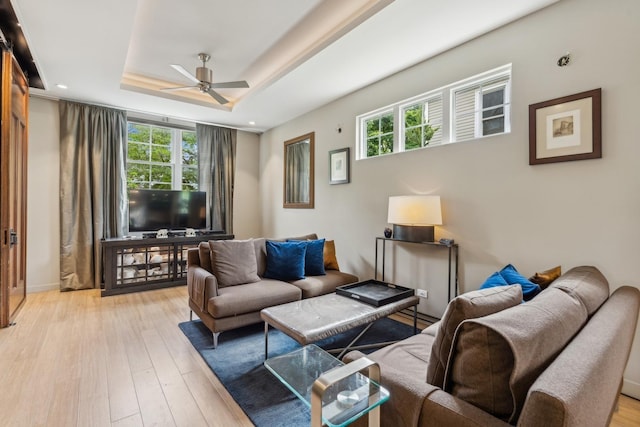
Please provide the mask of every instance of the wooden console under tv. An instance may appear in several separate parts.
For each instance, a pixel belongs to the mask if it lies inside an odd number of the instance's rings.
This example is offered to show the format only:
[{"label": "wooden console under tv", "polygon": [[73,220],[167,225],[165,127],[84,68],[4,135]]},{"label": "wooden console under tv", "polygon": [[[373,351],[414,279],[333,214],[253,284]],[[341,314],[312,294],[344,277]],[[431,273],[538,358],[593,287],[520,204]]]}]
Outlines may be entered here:
[{"label": "wooden console under tv", "polygon": [[103,274],[104,284],[101,295],[106,296],[134,292],[157,289],[186,284],[187,272],[187,249],[197,247],[201,241],[234,239],[234,235],[222,234],[206,234],[193,237],[143,238],[116,238],[102,240],[103,262],[104,270]]}]

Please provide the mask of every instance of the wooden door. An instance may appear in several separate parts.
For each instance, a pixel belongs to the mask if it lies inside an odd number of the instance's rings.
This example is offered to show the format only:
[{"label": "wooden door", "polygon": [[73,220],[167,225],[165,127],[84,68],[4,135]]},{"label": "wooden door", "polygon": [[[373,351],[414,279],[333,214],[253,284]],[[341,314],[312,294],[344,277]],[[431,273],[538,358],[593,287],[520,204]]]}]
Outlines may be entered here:
[{"label": "wooden door", "polygon": [[28,89],[28,83],[17,62],[10,51],[2,50],[2,68],[0,92],[1,108],[0,141],[0,288],[0,327],[6,327],[13,322],[18,311],[26,301],[26,242],[27,182],[27,157]]}]

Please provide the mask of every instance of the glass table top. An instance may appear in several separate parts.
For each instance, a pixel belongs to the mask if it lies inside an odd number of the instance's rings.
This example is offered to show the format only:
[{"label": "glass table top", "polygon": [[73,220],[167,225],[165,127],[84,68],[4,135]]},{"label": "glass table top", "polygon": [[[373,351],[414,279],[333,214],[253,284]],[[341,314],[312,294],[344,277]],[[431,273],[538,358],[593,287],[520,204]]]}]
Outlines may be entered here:
[{"label": "glass table top", "polygon": [[[322,398],[322,419],[328,426],[335,427],[347,425],[389,399],[389,392],[384,388],[360,373],[355,373],[330,385],[326,390]],[[270,358],[264,362],[265,367],[271,372],[299,398],[311,407],[312,386],[316,379],[325,373],[345,366],[341,361],[315,345],[307,345],[290,353]]]}]

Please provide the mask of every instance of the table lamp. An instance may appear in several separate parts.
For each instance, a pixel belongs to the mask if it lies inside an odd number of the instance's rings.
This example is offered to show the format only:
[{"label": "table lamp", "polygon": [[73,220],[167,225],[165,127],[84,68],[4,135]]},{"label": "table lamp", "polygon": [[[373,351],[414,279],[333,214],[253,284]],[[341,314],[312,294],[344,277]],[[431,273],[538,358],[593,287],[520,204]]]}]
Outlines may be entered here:
[{"label": "table lamp", "polygon": [[413,242],[434,242],[434,225],[442,225],[442,216],[441,211],[440,196],[432,195],[409,195],[407,196],[393,196],[389,197],[388,210],[388,223],[393,224],[393,238],[397,240],[401,240]]}]

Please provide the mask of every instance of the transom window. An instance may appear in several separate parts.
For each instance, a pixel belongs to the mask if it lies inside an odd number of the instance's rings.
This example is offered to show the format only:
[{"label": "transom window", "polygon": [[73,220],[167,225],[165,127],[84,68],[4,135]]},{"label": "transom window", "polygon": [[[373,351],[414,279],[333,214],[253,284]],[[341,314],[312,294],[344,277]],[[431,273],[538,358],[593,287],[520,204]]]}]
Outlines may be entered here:
[{"label": "transom window", "polygon": [[402,113],[404,125],[404,150],[410,150],[425,147],[431,144],[439,144],[442,140],[442,96],[437,96],[431,98],[422,100],[407,106],[402,109]]},{"label": "transom window", "polygon": [[470,140],[510,132],[510,99],[511,63],[504,66],[397,103],[362,115],[357,117],[356,159],[376,157],[381,155],[407,151],[444,144]]},{"label": "transom window", "polygon": [[198,157],[196,135],[195,131],[130,121],[128,121],[127,167],[127,189],[161,189],[190,190],[194,191],[198,189]]},{"label": "transom window", "polygon": [[394,120],[393,111],[386,111],[364,120],[364,125],[366,129],[366,145],[367,157],[377,156],[381,154],[393,153],[394,131]]},{"label": "transom window", "polygon": [[506,75],[452,90],[453,106],[453,141],[463,141],[486,136],[509,132],[509,89],[510,75]]}]

